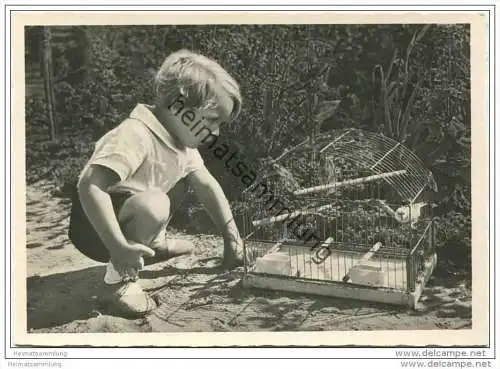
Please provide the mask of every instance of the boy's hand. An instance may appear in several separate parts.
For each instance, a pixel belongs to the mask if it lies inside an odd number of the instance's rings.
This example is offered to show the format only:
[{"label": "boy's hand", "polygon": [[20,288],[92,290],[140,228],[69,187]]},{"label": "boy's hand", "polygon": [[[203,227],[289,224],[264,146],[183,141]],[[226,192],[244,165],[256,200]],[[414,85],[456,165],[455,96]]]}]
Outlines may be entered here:
[{"label": "boy's hand", "polygon": [[138,277],[138,270],[142,269],[144,265],[144,261],[143,256],[153,257],[155,253],[152,249],[142,244],[131,242],[127,244],[118,246],[110,251],[111,260],[114,267],[119,274],[135,281]]}]

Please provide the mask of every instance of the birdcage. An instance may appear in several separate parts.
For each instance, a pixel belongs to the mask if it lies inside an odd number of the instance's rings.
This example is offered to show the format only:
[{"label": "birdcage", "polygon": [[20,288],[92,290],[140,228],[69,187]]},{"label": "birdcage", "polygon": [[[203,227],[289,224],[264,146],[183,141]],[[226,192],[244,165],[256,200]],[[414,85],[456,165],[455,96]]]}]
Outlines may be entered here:
[{"label": "birdcage", "polygon": [[374,301],[414,306],[437,262],[433,239],[432,205],[429,199],[432,192],[437,190],[432,174],[412,152],[403,145],[381,134],[354,129],[334,131],[313,140],[309,139],[287,151],[270,163],[278,174],[274,178],[254,185],[246,194],[248,209],[244,215],[245,251],[247,256],[244,279],[245,286]]}]

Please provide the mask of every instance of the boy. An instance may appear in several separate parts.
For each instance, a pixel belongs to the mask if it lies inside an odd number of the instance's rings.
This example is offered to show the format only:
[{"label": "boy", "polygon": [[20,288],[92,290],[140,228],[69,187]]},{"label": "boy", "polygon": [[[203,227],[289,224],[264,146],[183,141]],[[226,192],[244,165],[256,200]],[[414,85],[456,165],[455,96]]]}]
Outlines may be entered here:
[{"label": "boy", "polygon": [[[107,297],[124,313],[141,316],[151,311],[156,305],[138,283],[138,272],[144,265],[191,253],[193,246],[190,242],[166,239],[166,226],[182,200],[188,186],[192,187],[223,234],[224,242],[224,265],[229,268],[243,264],[242,241],[237,229],[227,200],[219,184],[207,170],[197,149],[206,139],[207,135],[199,134],[201,127],[213,137],[218,135],[220,124],[236,119],[240,111],[242,101],[238,84],[217,62],[186,50],[180,50],[167,57],[157,74],[155,81],[155,106],[138,104],[128,119],[102,137],[96,144],[95,151],[79,177],[74,198],[69,231],[70,239],[81,252],[94,260],[108,263],[104,282]],[[192,131],[195,122],[199,127]]]}]

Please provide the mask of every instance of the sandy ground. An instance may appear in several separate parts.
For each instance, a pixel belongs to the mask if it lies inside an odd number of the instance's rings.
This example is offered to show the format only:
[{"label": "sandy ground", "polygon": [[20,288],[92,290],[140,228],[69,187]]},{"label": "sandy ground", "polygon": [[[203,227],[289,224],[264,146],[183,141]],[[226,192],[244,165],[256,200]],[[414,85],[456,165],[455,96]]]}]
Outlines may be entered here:
[{"label": "sandy ground", "polygon": [[72,246],[67,237],[68,218],[70,205],[69,200],[52,196],[53,186],[47,181],[28,186],[27,192],[27,320],[29,332],[156,332],[179,331],[312,331],[439,329],[470,329],[472,325],[471,294],[463,285],[448,279],[432,278],[417,310],[362,302],[264,291],[246,290],[241,287],[242,270],[225,272],[219,267],[223,240],[213,235],[189,235],[177,232],[177,236],[192,240],[196,246],[195,254],[147,267],[141,274],[141,285],[153,294],[160,306],[152,314],[142,319],[130,320],[115,316],[96,300],[104,273],[104,265],[87,259]]}]

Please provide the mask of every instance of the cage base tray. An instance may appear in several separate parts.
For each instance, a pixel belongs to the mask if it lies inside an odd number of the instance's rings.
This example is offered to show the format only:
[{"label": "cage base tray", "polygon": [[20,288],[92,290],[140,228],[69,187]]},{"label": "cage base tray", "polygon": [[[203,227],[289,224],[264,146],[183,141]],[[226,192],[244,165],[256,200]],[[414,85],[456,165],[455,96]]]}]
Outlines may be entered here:
[{"label": "cage base tray", "polygon": [[252,288],[265,289],[331,297],[359,300],[397,305],[403,305],[414,309],[425,287],[437,264],[437,256],[434,254],[426,260],[423,271],[417,279],[414,291],[410,292],[402,290],[367,286],[355,284],[330,281],[311,280],[300,278],[295,278],[271,275],[266,275],[254,273],[248,273],[243,276],[243,286],[247,288]]}]

